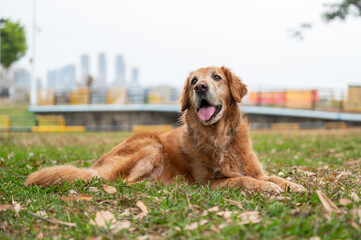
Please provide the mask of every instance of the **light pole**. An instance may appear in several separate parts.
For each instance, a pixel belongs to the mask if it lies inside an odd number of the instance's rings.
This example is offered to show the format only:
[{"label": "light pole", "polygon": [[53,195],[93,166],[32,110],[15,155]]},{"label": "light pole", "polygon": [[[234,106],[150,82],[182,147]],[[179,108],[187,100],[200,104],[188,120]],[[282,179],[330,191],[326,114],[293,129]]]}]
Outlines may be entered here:
[{"label": "light pole", "polygon": [[4,19],[0,19],[0,94],[2,90],[1,89],[1,82],[2,84],[1,75],[2,68],[1,61],[1,30],[5,25],[6,21]]},{"label": "light pole", "polygon": [[35,55],[36,42],[35,44],[36,38],[36,33],[37,29],[36,24],[36,0],[33,0],[33,47],[32,66],[32,76],[30,94],[30,104],[33,105],[37,105],[38,96],[37,91],[36,74],[35,66],[36,62]]}]

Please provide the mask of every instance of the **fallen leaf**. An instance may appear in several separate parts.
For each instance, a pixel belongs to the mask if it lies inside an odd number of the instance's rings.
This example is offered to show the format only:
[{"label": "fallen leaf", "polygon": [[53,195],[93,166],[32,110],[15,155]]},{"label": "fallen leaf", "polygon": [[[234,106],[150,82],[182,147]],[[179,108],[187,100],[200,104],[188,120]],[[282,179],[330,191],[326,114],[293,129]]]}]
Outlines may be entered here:
[{"label": "fallen leaf", "polygon": [[37,239],[41,239],[45,237],[44,236],[42,232],[39,232],[36,236]]},{"label": "fallen leaf", "polygon": [[21,206],[20,203],[15,202],[13,206],[14,211],[17,213],[21,210]]},{"label": "fallen leaf", "polygon": [[244,209],[241,203],[241,202],[230,199],[224,199],[231,204],[240,208],[240,209]]},{"label": "fallen leaf", "polygon": [[198,224],[198,222],[196,222],[186,225],[184,229],[187,230],[191,230],[191,231],[196,229],[200,226],[204,225],[209,221],[205,220],[201,220]]},{"label": "fallen leaf", "polygon": [[352,201],[348,199],[340,199],[339,202],[340,204],[345,206],[353,203],[352,202]]},{"label": "fallen leaf", "polygon": [[61,200],[66,201],[89,201],[93,199],[94,197],[90,195],[84,194],[73,194],[68,196],[63,196],[62,195]]},{"label": "fallen leaf", "polygon": [[95,220],[91,220],[90,223],[91,224],[94,226],[104,227],[105,226],[108,224],[112,224],[116,223],[116,218],[115,220],[114,214],[108,211],[100,211],[96,213],[96,215]]},{"label": "fallen leaf", "polygon": [[44,218],[47,218],[48,216],[46,212],[44,211],[37,211],[36,214]]},{"label": "fallen leaf", "polygon": [[352,198],[354,202],[360,202],[360,199],[356,193],[352,192],[351,194],[350,192],[350,197]]},{"label": "fallen leaf", "polygon": [[207,210],[209,212],[218,212],[219,211],[219,207],[215,206],[216,207],[213,207]]},{"label": "fallen leaf", "polygon": [[120,230],[124,229],[128,229],[131,225],[131,222],[127,220],[125,220],[125,221],[113,223],[114,224],[110,225],[111,232],[114,234],[117,234]]},{"label": "fallen leaf", "polygon": [[355,228],[357,230],[359,230],[360,229],[358,225],[357,226],[357,222],[356,224],[353,220],[351,223],[351,226]]},{"label": "fallen leaf", "polygon": [[238,212],[226,211],[221,211],[217,213],[217,216],[220,216],[224,218],[225,219],[229,219],[232,215],[232,213],[236,213]]},{"label": "fallen leaf", "polygon": [[115,187],[103,184],[102,183],[102,187],[104,191],[110,194],[115,194],[117,191]]},{"label": "fallen leaf", "polygon": [[333,212],[338,213],[340,213],[341,212],[339,208],[328,198],[325,194],[318,190],[316,190],[316,194],[317,194],[321,202],[323,207],[326,211],[329,214]]},{"label": "fallen leaf", "polygon": [[141,201],[137,201],[136,205],[142,212],[147,213],[148,213],[148,211],[146,205]]},{"label": "fallen leaf", "polygon": [[241,218],[241,221],[237,223],[240,225],[242,225],[252,223],[259,223],[260,221],[259,212],[257,211],[247,211],[242,213],[237,217]]},{"label": "fallen leaf", "polygon": [[0,211],[2,211],[13,207],[13,204],[3,204],[5,205],[0,205]]},{"label": "fallen leaf", "polygon": [[96,193],[99,192],[99,189],[95,187],[89,187],[88,191],[92,193]]},{"label": "fallen leaf", "polygon": [[297,169],[297,171],[306,176],[311,176],[316,175],[316,173],[308,171],[300,170],[302,169]]},{"label": "fallen leaf", "polygon": [[69,195],[74,195],[79,194],[74,190],[70,190],[69,193]]}]

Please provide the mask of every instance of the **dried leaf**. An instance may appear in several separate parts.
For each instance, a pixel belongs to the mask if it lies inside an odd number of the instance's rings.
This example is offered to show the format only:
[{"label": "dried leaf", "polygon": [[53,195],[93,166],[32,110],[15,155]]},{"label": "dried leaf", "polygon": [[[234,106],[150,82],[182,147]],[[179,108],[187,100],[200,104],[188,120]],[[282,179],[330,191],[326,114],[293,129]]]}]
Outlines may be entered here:
[{"label": "dried leaf", "polygon": [[48,216],[46,212],[44,211],[37,211],[36,214],[44,218],[47,218]]},{"label": "dried leaf", "polygon": [[329,214],[333,212],[338,213],[340,213],[341,212],[339,208],[328,198],[325,194],[318,190],[316,190],[316,192],[321,202],[323,207],[326,211]]},{"label": "dried leaf", "polygon": [[13,207],[13,204],[3,204],[5,205],[0,205],[0,211],[2,211]]},{"label": "dried leaf", "polygon": [[316,175],[316,173],[308,171],[300,170],[302,169],[297,169],[297,171],[306,176],[311,176]]},{"label": "dried leaf", "polygon": [[110,194],[115,194],[117,191],[115,187],[103,184],[102,183],[102,187],[104,191]]},{"label": "dried leaf", "polygon": [[231,204],[240,208],[240,209],[244,209],[241,203],[241,202],[230,199],[224,199]]},{"label": "dried leaf", "polygon": [[232,213],[236,213],[238,212],[226,211],[221,211],[217,213],[217,216],[220,216],[224,218],[225,219],[229,219],[232,215]]},{"label": "dried leaf", "polygon": [[16,213],[17,213],[21,210],[21,206],[20,203],[15,203],[17,204],[14,204],[13,208]]},{"label": "dried leaf", "polygon": [[237,216],[242,219],[241,220],[238,224],[242,225],[252,223],[259,223],[260,221],[259,212],[257,211],[248,211],[241,213],[241,214]]},{"label": "dried leaf", "polygon": [[357,224],[357,222],[356,224],[353,220],[351,223],[351,226],[355,228],[357,230],[361,229],[360,228]]},{"label": "dried leaf", "polygon": [[108,224],[112,224],[116,223],[116,218],[115,220],[114,214],[108,211],[100,211],[96,213],[96,215],[95,220],[91,220],[90,223],[91,224],[94,226],[104,227],[105,226]]},{"label": "dried leaf", "polygon": [[205,220],[201,220],[198,224],[198,222],[196,222],[186,225],[184,229],[187,230],[192,230],[190,231],[195,230],[200,226],[204,225],[209,221]]},{"label": "dried leaf", "polygon": [[99,191],[99,189],[95,187],[89,187],[88,191],[92,193],[98,193]]},{"label": "dried leaf", "polygon": [[120,222],[113,223],[115,224],[110,225],[111,232],[114,234],[118,233],[119,231],[123,229],[127,229],[131,226],[131,222],[127,220]]},{"label": "dried leaf", "polygon": [[352,192],[351,194],[350,192],[350,197],[352,198],[354,202],[360,202],[360,199],[356,193]]},{"label": "dried leaf", "polygon": [[84,194],[73,194],[68,196],[63,196],[62,195],[61,200],[66,201],[89,201],[93,199],[94,197],[90,195]]},{"label": "dried leaf", "polygon": [[143,212],[147,214],[148,212],[146,205],[141,201],[137,201],[136,206]]},{"label": "dried leaf", "polygon": [[219,207],[215,206],[216,207],[213,207],[207,210],[209,212],[218,212],[219,211]]},{"label": "dried leaf", "polygon": [[339,202],[340,204],[345,206],[353,203],[352,202],[352,201],[348,199],[340,199]]}]

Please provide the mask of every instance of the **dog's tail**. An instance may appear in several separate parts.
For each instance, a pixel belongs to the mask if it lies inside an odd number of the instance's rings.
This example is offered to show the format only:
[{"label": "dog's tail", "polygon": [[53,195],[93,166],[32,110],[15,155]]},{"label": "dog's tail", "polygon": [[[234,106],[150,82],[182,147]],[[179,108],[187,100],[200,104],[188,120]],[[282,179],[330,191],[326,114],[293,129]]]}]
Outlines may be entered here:
[{"label": "dog's tail", "polygon": [[72,166],[68,165],[59,166],[49,167],[35,172],[29,175],[25,182],[25,187],[30,185],[35,184],[41,187],[44,187],[52,185],[62,181],[69,181],[71,182],[75,180],[85,180],[90,179],[94,177],[99,177],[98,173],[95,169],[87,168],[79,168]]}]

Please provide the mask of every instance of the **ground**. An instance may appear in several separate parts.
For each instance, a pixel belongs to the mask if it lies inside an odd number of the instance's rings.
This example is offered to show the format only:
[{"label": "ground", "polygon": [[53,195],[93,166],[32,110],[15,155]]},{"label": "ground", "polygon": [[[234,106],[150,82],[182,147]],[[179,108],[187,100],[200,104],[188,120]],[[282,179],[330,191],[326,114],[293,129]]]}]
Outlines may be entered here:
[{"label": "ground", "polygon": [[[304,194],[288,192],[277,194],[247,192],[236,188],[213,190],[206,186],[186,185],[179,180],[176,184],[166,186],[155,182],[145,182],[129,185],[121,180],[109,182],[96,179],[86,182],[65,183],[43,189],[36,186],[24,187],[23,183],[27,175],[41,167],[67,163],[86,168],[99,157],[133,133],[44,133],[40,134],[28,133],[0,134],[0,239],[38,238],[55,239],[175,239],[308,239],[361,239],[361,202],[357,202],[361,189],[361,128],[347,130],[310,130],[277,132],[265,131],[252,131],[252,137],[255,149],[267,173],[271,175],[278,175],[305,186],[309,190]],[[316,190],[321,191],[327,199],[322,204]],[[112,194],[108,186],[114,186],[117,192]],[[104,224],[102,216],[109,220]]]}]

